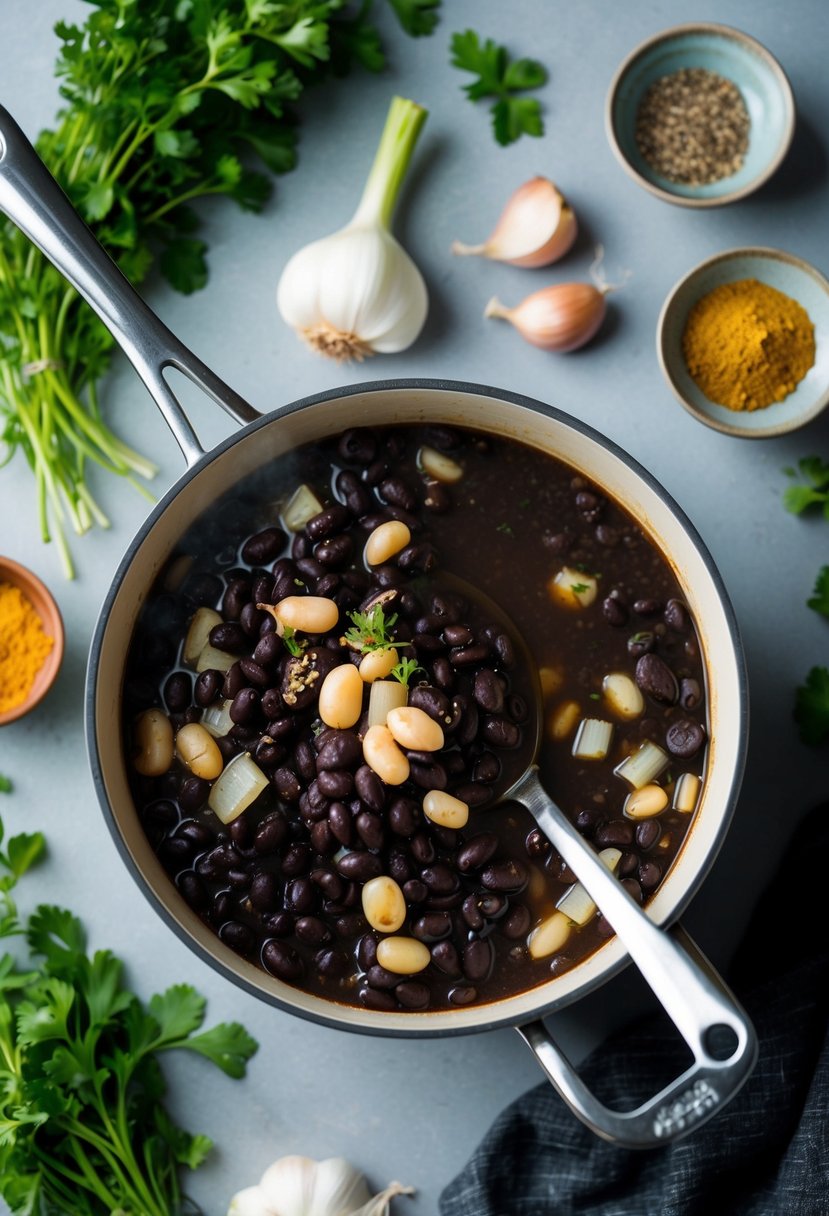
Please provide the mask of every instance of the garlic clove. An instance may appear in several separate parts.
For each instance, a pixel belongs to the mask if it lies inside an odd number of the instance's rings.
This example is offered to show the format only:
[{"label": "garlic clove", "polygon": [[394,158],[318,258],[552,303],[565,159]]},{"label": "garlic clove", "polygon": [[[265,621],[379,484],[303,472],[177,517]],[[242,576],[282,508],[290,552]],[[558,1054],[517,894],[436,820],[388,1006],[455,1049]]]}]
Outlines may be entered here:
[{"label": "garlic clove", "polygon": [[458,241],[453,243],[452,252],[459,255],[478,255],[521,267],[534,268],[549,265],[563,256],[572,246],[578,233],[575,214],[557,187],[547,178],[536,176],[517,189],[509,199],[490,237],[481,245],[466,245]]},{"label": "garlic clove", "polygon": [[588,283],[567,283],[544,288],[530,295],[514,308],[508,308],[492,297],[483,315],[508,320],[527,342],[545,350],[560,352],[572,351],[586,344],[598,331],[606,313],[606,288],[602,289]]},{"label": "garlic clove", "polygon": [[265,1198],[260,1186],[251,1186],[237,1193],[232,1197],[227,1216],[277,1216],[276,1211]]},{"label": "garlic clove", "polygon": [[297,1155],[281,1157],[263,1173],[258,1189],[267,1205],[279,1216],[329,1216],[333,1213],[351,1214],[371,1199],[364,1177],[344,1158],[331,1158],[320,1161]]}]

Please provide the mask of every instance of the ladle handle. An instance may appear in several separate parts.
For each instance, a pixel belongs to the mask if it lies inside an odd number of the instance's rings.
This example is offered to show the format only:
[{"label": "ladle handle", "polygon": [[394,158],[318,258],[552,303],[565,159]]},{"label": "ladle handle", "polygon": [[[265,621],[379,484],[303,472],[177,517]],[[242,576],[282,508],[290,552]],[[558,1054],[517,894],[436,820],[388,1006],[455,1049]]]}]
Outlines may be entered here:
[{"label": "ladle handle", "polygon": [[[510,797],[523,803],[604,914],[693,1053],[694,1063],[682,1076],[638,1109],[628,1112],[611,1111],[592,1096],[540,1022],[528,1025],[521,1031],[560,1094],[582,1120],[602,1136],[629,1147],[652,1147],[688,1133],[715,1113],[738,1091],[752,1070],[757,1056],[756,1034],[748,1018],[713,968],[684,934],[663,931],[648,918],[544,790],[533,767],[510,792]],[[723,1050],[723,1036],[731,1042]]]},{"label": "ladle handle", "polygon": [[183,373],[240,424],[258,419],[259,413],[220,379],[167,328],[140,297],[85,224],[8,111],[0,105],[0,209],[14,222],[91,306],[128,357],[165,418],[190,466],[205,454],[182,407],[163,376],[164,369],[173,368]]}]

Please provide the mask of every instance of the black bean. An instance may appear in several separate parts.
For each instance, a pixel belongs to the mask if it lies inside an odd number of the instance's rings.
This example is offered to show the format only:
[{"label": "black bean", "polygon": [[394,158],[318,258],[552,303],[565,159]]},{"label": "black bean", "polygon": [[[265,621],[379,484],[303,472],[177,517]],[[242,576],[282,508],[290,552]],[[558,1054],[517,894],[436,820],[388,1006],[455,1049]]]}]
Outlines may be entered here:
[{"label": "black bean", "polygon": [[275,768],[284,758],[286,750],[269,736],[265,735],[260,738],[253,751],[253,757],[258,766],[266,770]]},{"label": "black bean", "polygon": [[367,933],[362,936],[357,943],[356,952],[356,958],[359,966],[365,971],[376,964],[376,951],[378,939],[374,933]]},{"label": "black bean", "polygon": [[667,601],[663,615],[663,618],[668,628],[676,632],[686,632],[689,626],[689,621],[688,612],[684,604],[678,599],[672,598]]},{"label": "black bean", "polygon": [[508,905],[508,901],[505,895],[491,891],[486,891],[477,895],[478,907],[486,919],[491,920],[495,920],[501,917],[507,909]]},{"label": "black bean", "polygon": [[246,636],[250,639],[259,637],[260,629],[266,618],[266,614],[256,607],[255,603],[251,602],[245,604],[240,612],[239,623]]},{"label": "black bean", "polygon": [[298,842],[291,845],[285,852],[282,858],[282,871],[284,875],[291,877],[307,873],[311,866],[312,852],[309,846],[304,843]]},{"label": "black bean", "polygon": [[470,645],[474,640],[473,630],[464,624],[448,624],[443,629],[442,634],[442,638],[447,645],[453,647],[462,647]]},{"label": "black bean", "polygon": [[243,654],[248,648],[249,644],[247,636],[241,626],[233,622],[223,622],[216,625],[210,630],[209,637],[210,646],[229,654]]},{"label": "black bean", "polygon": [[645,820],[636,825],[635,840],[637,847],[643,851],[647,851],[654,846],[661,836],[661,827],[656,819]]},{"label": "black bean", "polygon": [[[272,724],[282,718],[286,725],[283,733],[290,733],[294,728],[294,723],[292,719],[285,716],[285,704],[280,690],[276,687],[270,687],[263,693],[261,701],[261,710]],[[269,733],[273,734],[273,726]]]},{"label": "black bean", "polygon": [[240,669],[250,684],[262,689],[267,689],[271,681],[271,677],[264,667],[252,659],[248,658],[242,658],[239,662]]},{"label": "black bean", "polygon": [[334,979],[339,979],[346,975],[350,969],[348,957],[340,950],[334,949],[324,949],[317,952],[314,957],[315,968],[320,975]]},{"label": "black bean", "polygon": [[436,514],[443,514],[451,508],[452,502],[450,493],[445,485],[432,479],[425,481],[425,495],[422,503],[426,509]]},{"label": "black bean", "polygon": [[647,860],[640,864],[638,873],[639,881],[644,892],[649,892],[655,889],[661,880],[662,876],[661,869],[657,863],[653,861]]},{"label": "black bean", "polygon": [[549,853],[551,846],[549,841],[539,827],[531,830],[526,839],[525,845],[528,856],[535,858],[543,856]]},{"label": "black bean", "polygon": [[207,890],[200,877],[191,870],[179,875],[177,882],[178,887],[186,901],[194,910],[199,911],[206,909],[209,903],[209,898]]},{"label": "black bean", "polygon": [[371,432],[363,428],[351,428],[343,433],[338,444],[338,452],[343,461],[362,465],[368,465],[374,460],[377,450],[377,440]]},{"label": "black bean", "polygon": [[324,540],[343,530],[350,523],[351,513],[346,507],[339,503],[335,503],[325,508],[306,523],[306,531],[311,540],[316,542]]},{"label": "black bean", "polygon": [[192,683],[191,676],[187,673],[179,671],[171,674],[165,682],[163,692],[164,700],[168,709],[172,713],[181,713],[190,706],[192,697]]},{"label": "black bean", "polygon": [[629,616],[627,607],[617,595],[612,593],[602,601],[602,613],[605,620],[613,627],[619,627],[623,626],[627,623]]},{"label": "black bean", "polygon": [[276,633],[270,633],[261,638],[257,643],[253,652],[253,661],[261,667],[269,667],[276,663],[283,653],[283,645]]},{"label": "black bean", "polygon": [[501,774],[501,761],[492,752],[483,752],[474,762],[472,769],[473,784],[479,784],[490,785],[496,781]]},{"label": "black bean", "polygon": [[188,813],[192,813],[204,806],[210,791],[210,784],[204,779],[190,775],[182,782],[178,795],[178,800],[182,810]]},{"label": "black bean", "polygon": [[387,970],[379,964],[375,963],[367,969],[366,978],[368,984],[374,988],[385,990],[393,990],[400,982],[400,975]]},{"label": "black bean", "polygon": [[429,912],[413,922],[411,930],[413,936],[419,940],[429,943],[440,941],[450,936],[452,931],[452,922],[447,912]]},{"label": "black bean", "polygon": [[[431,660],[431,668],[432,678],[439,689],[446,693],[451,693],[456,683],[456,674],[448,660],[444,655],[438,655]],[[449,710],[447,703],[447,715]]]},{"label": "black bean", "polygon": [[615,819],[601,824],[596,830],[594,836],[595,842],[601,847],[615,847],[623,849],[628,848],[633,844],[634,836],[634,825],[629,820]]},{"label": "black bean", "polygon": [[466,925],[473,931],[479,931],[484,927],[485,919],[479,905],[478,896],[474,894],[470,894],[464,898],[461,907],[461,914]]},{"label": "black bean", "polygon": [[321,856],[330,856],[337,851],[340,845],[327,820],[327,818],[313,823],[309,833],[311,843],[315,851]]},{"label": "black bean", "polygon": [[477,997],[477,989],[471,985],[457,985],[449,992],[449,999],[450,1003],[456,1006],[465,1006],[474,1002]]},{"label": "black bean", "polygon": [[462,967],[464,975],[468,980],[476,982],[484,981],[489,976],[494,960],[494,953],[492,943],[487,939],[476,938],[469,942],[464,948],[462,954]]},{"label": "black bean", "polygon": [[342,802],[334,801],[328,809],[328,822],[335,837],[343,846],[349,846],[353,840],[353,823],[351,814]]},{"label": "black bean", "polygon": [[609,548],[613,548],[619,543],[620,537],[618,530],[610,525],[599,523],[595,529],[594,535],[598,543],[604,547]]},{"label": "black bean", "polygon": [[247,687],[247,681],[241,668],[240,664],[237,660],[225,673],[222,689],[222,698],[232,700],[241,689]]},{"label": "black bean", "polygon": [[386,1012],[396,1010],[398,1006],[395,996],[390,992],[377,989],[367,985],[359,987],[358,998],[363,1006],[371,1010]]},{"label": "black bean", "polygon": [[655,649],[656,643],[656,639],[654,634],[648,631],[644,631],[635,633],[628,638],[627,645],[628,653],[634,657],[638,657],[650,653]]},{"label": "black bean", "polygon": [[674,755],[684,759],[693,758],[704,744],[706,736],[704,728],[700,723],[687,719],[680,719],[669,726],[666,733],[666,745],[669,752]]},{"label": "black bean", "polygon": [[410,838],[409,847],[414,860],[420,864],[426,866],[431,864],[435,858],[435,850],[433,842],[426,832],[420,831]]},{"label": "black bean", "polygon": [[452,791],[455,796],[472,808],[482,806],[493,798],[493,790],[487,785],[474,781],[458,784]]},{"label": "black bean", "polygon": [[623,852],[617,867],[617,875],[621,878],[630,877],[638,868],[640,859],[637,853],[631,851]]},{"label": "black bean", "polygon": [[447,895],[455,891],[458,886],[458,876],[446,863],[438,862],[426,867],[421,872],[420,877],[431,893],[438,895]]},{"label": "black bean", "polygon": [[294,750],[294,764],[298,775],[304,780],[309,782],[313,780],[316,774],[316,758],[311,744],[304,740],[300,740]]},{"label": "black bean", "polygon": [[504,633],[500,633],[494,638],[493,646],[496,654],[502,665],[507,668],[513,667],[515,662],[515,656],[514,647],[512,641],[508,635]]},{"label": "black bean", "polygon": [[244,688],[236,694],[228,711],[231,719],[235,723],[242,725],[249,725],[255,717],[260,706],[260,695],[254,688]]},{"label": "black bean", "polygon": [[431,994],[428,985],[422,982],[410,979],[398,984],[394,990],[394,994],[400,1004],[406,1008],[418,1010],[427,1008],[431,999]]},{"label": "black bean", "polygon": [[317,778],[318,787],[327,798],[342,800],[348,798],[353,791],[354,783],[352,774],[345,770],[329,770],[325,769],[320,772]]},{"label": "black bean", "polygon": [[379,815],[364,810],[355,817],[354,824],[358,835],[369,850],[380,850],[385,842],[385,831],[383,821]]},{"label": "black bean", "polygon": [[408,904],[416,904],[424,902],[428,896],[428,890],[425,884],[419,879],[408,879],[402,885],[403,893]]},{"label": "black bean", "polygon": [[659,704],[672,705],[677,701],[679,693],[677,680],[672,670],[658,655],[650,653],[641,656],[637,661],[635,669],[635,679],[639,688]]},{"label": "black bean", "polygon": [[334,730],[329,733],[324,744],[316,757],[316,766],[317,772],[329,769],[349,769],[357,765],[362,758],[362,744],[354,731]]},{"label": "black bean", "polygon": [[292,914],[281,909],[280,911],[267,915],[263,918],[263,927],[268,934],[277,937],[287,937],[293,933],[294,919]]},{"label": "black bean", "polygon": [[312,870],[309,876],[311,880],[323,893],[329,901],[341,898],[344,888],[344,883],[341,877],[332,870],[320,867]]},{"label": "black bean", "polygon": [[451,941],[446,940],[433,944],[430,949],[432,962],[437,969],[451,977],[460,977],[461,971],[460,958],[456,947]]},{"label": "black bean", "polygon": [[643,902],[643,894],[641,885],[634,878],[628,877],[623,879],[621,884],[636,902],[640,904]]},{"label": "black bean", "polygon": [[196,572],[188,574],[183,585],[182,591],[185,596],[197,606],[214,606],[222,592],[222,584],[220,579],[215,575],[204,572]]},{"label": "black bean", "polygon": [[510,908],[499,926],[500,931],[510,940],[516,940],[527,937],[532,921],[532,916],[528,906],[521,904],[515,904]]},{"label": "black bean", "polygon": [[491,669],[482,669],[476,673],[473,685],[473,697],[482,710],[490,714],[500,715],[504,707],[504,690],[502,682]]},{"label": "black bean", "polygon": [[[346,533],[319,541],[314,550],[314,559],[328,570],[345,567],[352,558],[354,547],[351,539]],[[317,594],[328,594],[333,588],[330,584],[324,589],[317,585]]]},{"label": "black bean", "polygon": [[702,693],[700,685],[696,679],[690,678],[685,678],[680,681],[679,699],[679,703],[684,710],[692,710],[696,708],[700,705],[702,698]]},{"label": "black bean", "polygon": [[409,838],[422,825],[423,817],[420,808],[416,802],[412,799],[400,796],[394,799],[388,809],[387,818],[390,829],[398,835]]},{"label": "black bean", "polygon": [[223,683],[223,673],[213,669],[205,669],[196,678],[194,690],[194,699],[197,705],[204,708],[210,705],[217,699]]},{"label": "black bean", "polygon": [[286,542],[286,536],[280,529],[273,527],[262,530],[250,537],[243,546],[241,552],[242,560],[250,564],[261,564],[274,560],[281,550]]},{"label": "black bean", "polygon": [[455,648],[449,651],[448,659],[455,669],[479,664],[485,661],[489,653],[489,647],[483,643],[475,643],[468,646]]},{"label": "black bean", "polygon": [[414,759],[410,755],[410,778],[418,787],[428,790],[446,790],[448,783],[448,777],[445,769],[439,761],[431,759],[424,762]]},{"label": "black bean", "polygon": [[288,982],[296,982],[302,975],[303,969],[302,962],[298,954],[289,946],[269,938],[264,944],[261,953],[262,964],[267,971],[281,979]]},{"label": "black bean", "polygon": [[636,614],[640,616],[646,617],[658,615],[662,610],[662,605],[657,599],[650,597],[642,597],[633,602],[633,609]]},{"label": "black bean", "polygon": [[411,860],[402,848],[392,848],[389,852],[387,863],[387,871],[389,876],[402,886],[411,880],[413,871]]},{"label": "black bean", "polygon": [[496,714],[489,714],[484,717],[482,729],[483,736],[492,746],[504,749],[514,749],[521,743],[521,732],[519,727],[509,719],[502,715]]},{"label": "black bean", "polygon": [[269,872],[261,872],[254,875],[251,881],[249,896],[251,902],[259,911],[268,912],[274,911],[278,906],[280,894],[280,885],[276,874]]},{"label": "black bean", "polygon": [[355,772],[355,786],[360,798],[371,810],[379,812],[384,809],[386,798],[384,787],[380,777],[367,765],[362,765]]},{"label": "black bean", "polygon": [[486,866],[498,849],[498,838],[495,833],[487,832],[482,832],[470,838],[458,854],[457,861],[457,867],[463,873]]},{"label": "black bean", "polygon": [[343,939],[354,939],[365,933],[369,926],[364,916],[357,911],[338,915],[333,926],[337,935]]},{"label": "black bean", "polygon": [[372,878],[380,876],[383,871],[383,866],[379,857],[372,853],[361,851],[355,851],[343,855],[337,860],[336,865],[339,872],[343,877],[362,883],[368,882]]},{"label": "black bean", "polygon": [[528,869],[519,861],[511,859],[489,865],[481,872],[481,883],[490,890],[506,893],[516,893],[525,887],[529,879]]},{"label": "black bean", "polygon": [[286,910],[301,914],[312,912],[316,907],[318,900],[317,890],[307,876],[293,877],[286,885],[283,898]]},{"label": "black bean", "polygon": [[219,938],[238,953],[247,954],[253,950],[255,943],[255,936],[253,930],[248,926],[240,922],[231,920],[222,925],[219,931]]},{"label": "black bean", "polygon": [[320,946],[331,940],[331,931],[322,920],[315,916],[306,915],[298,918],[295,924],[294,932],[299,940],[308,945],[315,946]]}]

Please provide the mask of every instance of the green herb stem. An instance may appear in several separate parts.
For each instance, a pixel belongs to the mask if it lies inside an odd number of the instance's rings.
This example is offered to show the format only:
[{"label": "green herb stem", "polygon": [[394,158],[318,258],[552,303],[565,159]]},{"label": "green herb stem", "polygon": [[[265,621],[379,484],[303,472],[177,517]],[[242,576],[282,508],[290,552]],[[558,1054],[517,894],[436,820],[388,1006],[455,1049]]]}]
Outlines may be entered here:
[{"label": "green herb stem", "polygon": [[395,204],[421,129],[427,117],[427,111],[413,101],[395,96],[391,103],[372,167],[369,173],[359,205],[351,222],[353,226],[368,226],[379,225],[389,228]]}]

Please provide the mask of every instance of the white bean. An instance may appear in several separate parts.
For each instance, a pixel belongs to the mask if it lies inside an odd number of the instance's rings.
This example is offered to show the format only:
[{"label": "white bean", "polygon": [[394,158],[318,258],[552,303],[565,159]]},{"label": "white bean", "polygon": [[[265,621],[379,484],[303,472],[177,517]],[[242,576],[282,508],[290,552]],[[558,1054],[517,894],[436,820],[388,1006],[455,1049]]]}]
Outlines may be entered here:
[{"label": "white bean", "polygon": [[400,785],[409,777],[410,766],[408,759],[398,746],[387,725],[377,724],[369,727],[363,739],[363,752],[365,761],[380,778],[389,785]]},{"label": "white bean", "polygon": [[406,902],[402,890],[396,881],[389,876],[381,875],[368,881],[362,888],[362,905],[365,916],[372,928],[380,932],[394,933],[403,925],[406,915]]},{"label": "white bean", "polygon": [[425,944],[413,938],[401,936],[392,936],[382,939],[377,946],[377,961],[385,969],[395,974],[407,975],[416,973],[424,969],[431,960],[430,951]]},{"label": "white bean", "polygon": [[458,829],[462,828],[466,825],[469,815],[469,805],[449,793],[439,790],[430,790],[423,798],[423,811],[427,818],[443,827]]},{"label": "white bean", "polygon": [[176,750],[178,757],[195,776],[208,780],[216,779],[221,772],[224,764],[222,754],[215,740],[201,723],[191,723],[181,727],[176,736]]},{"label": "white bean", "polygon": [[385,679],[396,665],[398,660],[397,650],[393,647],[387,647],[370,651],[364,655],[359,665],[359,673],[362,680],[367,683],[372,683],[379,679]]},{"label": "white bean", "polygon": [[400,521],[390,520],[381,524],[371,532],[367,540],[364,552],[365,559],[368,565],[374,566],[384,563],[408,545],[411,538],[410,530],[407,525]]},{"label": "white bean", "polygon": [[338,729],[346,729],[356,724],[362,712],[364,683],[357,668],[349,661],[332,669],[326,676],[320,688],[318,706],[319,716],[327,726]]},{"label": "white bean", "polygon": [[633,679],[625,673],[615,672],[605,676],[602,683],[602,687],[606,703],[617,716],[623,719],[634,719],[643,713],[645,705],[643,695]]},{"label": "white bean", "polygon": [[557,911],[541,922],[529,935],[527,944],[530,955],[535,959],[546,957],[562,949],[571,934],[572,922],[561,911]]},{"label": "white bean", "polygon": [[548,722],[549,735],[554,741],[561,742],[567,739],[574,730],[580,718],[581,710],[577,701],[568,700],[559,704],[552,710]]},{"label": "white bean", "polygon": [[336,627],[339,617],[339,607],[333,600],[324,597],[312,596],[288,596],[275,605],[273,612],[277,620],[282,626],[312,634],[323,634]]},{"label": "white bean", "polygon": [[647,784],[629,794],[624,805],[623,812],[626,817],[636,820],[652,818],[664,811],[668,804],[668,795],[664,788],[655,784]]},{"label": "white bean", "polygon": [[430,446],[425,445],[420,448],[418,456],[421,469],[430,477],[435,480],[451,484],[460,480],[463,475],[463,468],[455,461],[445,454]]},{"label": "white bean", "polygon": [[167,716],[157,707],[145,711],[136,719],[134,730],[135,751],[133,757],[133,766],[140,775],[151,777],[163,775],[169,768],[173,760],[173,728]]},{"label": "white bean", "polygon": [[389,710],[386,723],[396,742],[407,749],[422,751],[436,751],[444,746],[444,734],[440,725],[420,708],[412,706],[403,706]]}]

